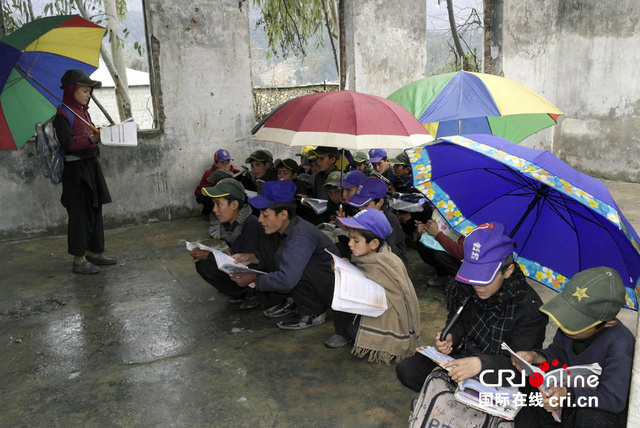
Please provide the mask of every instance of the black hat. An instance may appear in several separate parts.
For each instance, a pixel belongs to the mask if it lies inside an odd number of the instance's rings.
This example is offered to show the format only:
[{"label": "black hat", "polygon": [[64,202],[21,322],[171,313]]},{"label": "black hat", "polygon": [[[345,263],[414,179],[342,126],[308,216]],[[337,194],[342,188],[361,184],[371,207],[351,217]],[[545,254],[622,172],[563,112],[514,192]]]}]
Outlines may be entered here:
[{"label": "black hat", "polygon": [[100,81],[91,80],[87,74],[81,70],[75,69],[70,69],[65,72],[61,79],[62,86],[60,87],[63,89],[68,86],[74,84],[79,84],[85,86],[91,87],[97,89],[101,88],[102,84]]}]

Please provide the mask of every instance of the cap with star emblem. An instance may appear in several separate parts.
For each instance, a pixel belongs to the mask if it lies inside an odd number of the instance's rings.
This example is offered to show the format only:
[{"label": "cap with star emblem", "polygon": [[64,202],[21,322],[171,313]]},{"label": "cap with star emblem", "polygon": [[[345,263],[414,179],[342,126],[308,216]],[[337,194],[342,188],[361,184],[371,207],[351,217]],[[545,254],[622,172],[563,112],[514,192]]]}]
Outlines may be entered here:
[{"label": "cap with star emblem", "polygon": [[539,309],[549,316],[565,333],[573,335],[582,333],[600,323],[613,320],[625,303],[625,289],[620,276],[616,270],[606,267],[596,267],[579,272],[568,282],[560,293]]}]

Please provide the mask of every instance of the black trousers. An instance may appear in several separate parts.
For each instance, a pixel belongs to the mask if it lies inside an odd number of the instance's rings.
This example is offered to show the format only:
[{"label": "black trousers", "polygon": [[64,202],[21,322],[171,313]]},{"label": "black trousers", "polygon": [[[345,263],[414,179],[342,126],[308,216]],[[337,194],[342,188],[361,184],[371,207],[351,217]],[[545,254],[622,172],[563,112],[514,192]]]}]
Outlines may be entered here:
[{"label": "black trousers", "polygon": [[88,184],[82,183],[80,187],[77,191],[76,197],[70,199],[66,207],[68,215],[68,253],[74,256],[84,256],[87,250],[96,253],[103,253],[105,249],[104,230],[102,212],[102,206],[93,207],[91,201],[93,200],[92,191]]},{"label": "black trousers", "polygon": [[[232,281],[227,273],[220,271],[217,267],[216,263],[208,258],[197,262],[196,264],[196,270],[203,279],[219,291],[233,298],[244,298],[250,289],[251,288],[242,288]],[[210,258],[214,258],[211,255]]]},{"label": "black trousers", "polygon": [[208,215],[212,212],[213,208],[213,199],[204,195],[196,195],[196,201],[201,204],[203,205],[203,207],[201,211],[203,215]]},{"label": "black trousers", "polygon": [[334,325],[336,333],[342,336],[351,340],[355,340],[360,325],[361,317],[362,316],[343,312],[333,311],[334,317]]},{"label": "black trousers", "polygon": [[462,262],[444,251],[440,251],[429,248],[419,243],[416,248],[422,260],[434,268],[438,277],[455,276]]},{"label": "black trousers", "polygon": [[396,367],[396,373],[398,378],[403,385],[419,393],[428,375],[438,366],[430,359],[420,354],[416,354],[400,362]]}]

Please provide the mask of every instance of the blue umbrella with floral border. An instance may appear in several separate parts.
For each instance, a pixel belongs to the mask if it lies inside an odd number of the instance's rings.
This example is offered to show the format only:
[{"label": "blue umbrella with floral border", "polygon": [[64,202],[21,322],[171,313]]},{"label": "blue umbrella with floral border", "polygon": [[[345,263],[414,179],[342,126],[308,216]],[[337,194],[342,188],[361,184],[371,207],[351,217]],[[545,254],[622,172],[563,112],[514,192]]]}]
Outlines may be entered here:
[{"label": "blue umbrella with floral border", "polygon": [[559,292],[573,275],[585,269],[598,266],[608,266],[619,271],[627,289],[626,307],[637,311],[640,288],[640,240],[636,232],[623,215],[607,188],[602,182],[576,170],[549,152],[520,146],[495,135],[474,135],[446,137],[406,151],[412,164],[415,187],[433,202],[454,229],[466,235],[478,224],[494,221],[503,223],[518,245],[516,250],[517,260],[525,275]]}]

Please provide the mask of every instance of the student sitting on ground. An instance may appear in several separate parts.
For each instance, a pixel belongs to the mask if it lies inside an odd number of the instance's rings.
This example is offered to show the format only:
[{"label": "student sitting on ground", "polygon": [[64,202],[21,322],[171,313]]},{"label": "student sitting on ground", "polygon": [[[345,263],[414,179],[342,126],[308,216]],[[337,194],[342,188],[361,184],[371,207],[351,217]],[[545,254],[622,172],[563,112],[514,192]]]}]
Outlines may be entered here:
[{"label": "student sitting on ground", "polygon": [[315,161],[318,170],[313,179],[313,185],[311,197],[321,199],[328,200],[328,195],[327,190],[324,186],[329,174],[334,171],[339,170],[335,165],[338,155],[338,150],[335,148],[322,146],[318,146],[312,153],[315,157]]},{"label": "student sitting on ground", "polygon": [[[212,199],[213,212],[221,223],[221,237],[229,247],[228,254],[257,252],[258,241],[263,234],[257,219],[252,213],[250,205],[246,204],[247,198],[245,191],[241,183],[231,178],[225,178],[212,187],[203,187],[203,194]],[[251,307],[250,300],[245,301],[248,289],[239,287],[230,279],[229,275],[219,270],[212,253],[197,248],[191,251],[191,256],[198,272],[202,278],[219,291],[231,297],[231,301],[242,301],[241,309],[247,309]]]},{"label": "student sitting on ground", "polygon": [[393,173],[391,176],[391,185],[393,188],[392,192],[408,193],[413,190],[413,177],[411,165],[408,156],[405,152],[402,152],[395,157],[389,160],[390,163],[393,167]]},{"label": "student sitting on ground", "polygon": [[[533,365],[556,360],[562,365],[570,366],[597,363],[603,368],[596,388],[591,388],[577,380],[569,387],[551,386],[548,391],[550,397],[543,397],[543,407],[529,406],[522,409],[516,419],[516,426],[521,427],[569,427],[584,428],[625,427],[635,339],[632,333],[616,317],[625,302],[625,289],[619,274],[613,269],[606,267],[596,267],[577,273],[565,286],[561,293],[542,306],[539,310],[548,315],[559,327],[551,343],[546,349],[530,351],[518,351],[519,355]],[[555,423],[550,412],[561,407],[562,424]],[[593,405],[589,400],[593,398],[597,400],[597,407],[586,407]],[[569,399],[573,406],[562,406]],[[585,407],[573,407],[582,401]],[[550,363],[550,369],[555,369]]]},{"label": "student sitting on ground", "polygon": [[[449,322],[467,297],[471,296],[451,330],[443,339],[437,331],[435,338],[435,346],[438,351],[456,358],[444,366],[452,369],[448,373],[452,381],[459,382],[477,375],[484,370],[493,370],[493,375],[488,374],[483,378],[492,383],[496,383],[498,370],[513,370],[509,354],[501,350],[501,343],[505,342],[514,350],[528,350],[540,347],[544,340],[547,317],[538,310],[542,304],[541,299],[526,281],[519,267],[513,260],[514,241],[506,234],[504,226],[498,222],[478,226],[467,236],[464,246],[464,260],[454,281],[449,282],[446,289],[446,302]],[[400,363],[396,368],[397,377],[406,386],[416,391],[420,391],[426,378],[436,365],[432,360],[419,353]]]},{"label": "student sitting on ground", "polygon": [[[332,257],[325,250],[338,254],[334,244],[322,231],[306,221],[296,216],[295,194],[296,186],[290,181],[269,181],[264,184],[262,194],[249,199],[249,203],[260,210],[259,223],[263,226],[266,236],[260,239],[258,253],[233,255],[237,262],[245,264],[255,264],[259,270],[266,270],[270,273],[263,275],[257,275],[250,273],[234,274],[231,279],[242,287],[251,287],[263,294],[270,293],[269,298],[279,297],[282,302],[264,312],[266,317],[284,316],[290,313],[297,307],[297,316],[277,323],[278,328],[289,330],[298,330],[320,325],[325,322],[326,312],[332,303],[335,278],[331,265]],[[290,295],[292,300],[285,298]]]},{"label": "student sitting on ground", "polygon": [[[244,162],[251,165],[251,183],[242,182],[246,189],[260,192],[260,185],[258,179],[261,182],[278,180],[276,168],[273,165],[273,156],[268,150],[257,150],[250,155]],[[246,187],[248,186],[252,186],[252,188]]]},{"label": "student sitting on ground", "polygon": [[372,166],[375,173],[387,180],[387,184],[391,184],[392,173],[393,173],[387,154],[386,150],[382,149],[371,149],[369,152],[369,161]]},{"label": "student sitting on ground", "polygon": [[365,179],[357,189],[354,195],[346,201],[347,204],[359,210],[370,208],[374,208],[382,211],[388,220],[393,230],[387,240],[393,252],[402,260],[406,267],[408,264],[408,257],[406,251],[406,244],[404,238],[404,233],[397,217],[385,205],[388,185],[382,180],[374,177],[370,177]]},{"label": "student sitting on ground", "polygon": [[297,187],[296,194],[308,194],[310,190],[307,186],[307,184],[299,180],[298,181],[298,176],[300,168],[295,160],[288,158],[286,159],[277,159],[275,162],[275,167],[277,171],[277,176],[278,180],[282,180],[291,181],[295,183]]},{"label": "student sitting on ground", "polygon": [[338,348],[355,341],[352,354],[360,358],[368,356],[368,362],[383,362],[387,365],[394,361],[398,362],[414,354],[416,348],[419,344],[420,317],[418,300],[404,264],[390,249],[385,240],[392,232],[391,226],[383,213],[376,209],[364,209],[351,218],[341,218],[337,220],[349,228],[349,246],[352,252],[352,262],[363,271],[366,277],[384,286],[388,307],[380,317],[355,315],[353,319],[345,318],[346,324],[335,329],[345,332],[346,336],[336,334],[325,341],[325,345],[330,348]]},{"label": "student sitting on ground", "polygon": [[369,163],[369,159],[366,152],[358,151],[353,154],[354,163],[353,161],[352,166],[352,170],[357,170],[363,172],[366,176],[370,176],[373,171],[373,166]]},{"label": "student sitting on ground", "polygon": [[201,180],[194,192],[194,194],[198,203],[203,205],[202,214],[208,216],[212,211],[212,201],[210,197],[202,195],[201,188],[210,186],[210,182],[206,180],[217,170],[229,171],[231,175],[240,172],[238,169],[234,168],[231,163],[232,159],[228,151],[224,149],[219,149],[214,154],[213,163],[210,169],[206,170],[202,176]]}]

